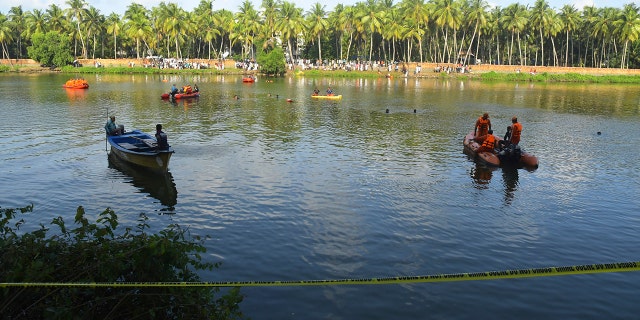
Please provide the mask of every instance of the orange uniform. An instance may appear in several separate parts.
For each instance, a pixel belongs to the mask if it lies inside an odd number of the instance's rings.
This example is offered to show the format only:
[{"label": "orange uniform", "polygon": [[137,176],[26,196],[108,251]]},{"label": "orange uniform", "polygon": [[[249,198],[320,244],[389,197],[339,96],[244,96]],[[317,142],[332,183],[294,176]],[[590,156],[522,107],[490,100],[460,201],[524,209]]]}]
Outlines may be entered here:
[{"label": "orange uniform", "polygon": [[487,113],[477,119],[474,130],[475,136],[483,136],[488,134],[488,130],[491,129],[491,123]]},{"label": "orange uniform", "polygon": [[522,129],[522,125],[518,122],[516,122],[512,124],[512,130],[510,142],[515,145],[516,145],[519,143],[521,135]]},{"label": "orange uniform", "polygon": [[494,135],[492,134],[487,134],[482,144],[478,150],[477,152],[494,152],[496,139]]}]

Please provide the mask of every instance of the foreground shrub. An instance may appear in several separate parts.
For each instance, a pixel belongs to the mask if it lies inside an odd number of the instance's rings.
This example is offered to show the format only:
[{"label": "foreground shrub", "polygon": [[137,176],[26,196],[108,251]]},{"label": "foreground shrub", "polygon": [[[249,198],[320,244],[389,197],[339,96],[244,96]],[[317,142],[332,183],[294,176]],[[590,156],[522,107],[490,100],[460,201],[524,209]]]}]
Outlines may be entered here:
[{"label": "foreground shrub", "polygon": [[[145,282],[196,282],[200,280],[195,270],[211,270],[219,265],[202,261],[200,253],[206,252],[201,237],[188,237],[188,233],[178,225],[171,225],[156,234],[148,233],[148,218],[142,213],[135,229],[127,228],[120,234],[116,234],[118,225],[117,216],[110,208],[99,214],[95,224],[89,222],[82,207],[77,208],[74,228],[69,229],[60,216],[51,222],[60,230],[53,235],[49,235],[49,228],[41,224],[39,229],[28,233],[18,233],[19,228],[24,224],[24,219],[16,219],[17,212],[24,214],[32,212],[33,206],[17,209],[0,209],[0,281],[7,283],[44,283]],[[0,313],[4,319],[131,319],[135,318],[152,319],[238,319],[243,317],[238,307],[243,298],[236,287],[223,294],[218,288],[170,287],[148,287],[142,286],[133,288],[113,287],[66,287],[62,286],[42,287],[0,287]]]}]

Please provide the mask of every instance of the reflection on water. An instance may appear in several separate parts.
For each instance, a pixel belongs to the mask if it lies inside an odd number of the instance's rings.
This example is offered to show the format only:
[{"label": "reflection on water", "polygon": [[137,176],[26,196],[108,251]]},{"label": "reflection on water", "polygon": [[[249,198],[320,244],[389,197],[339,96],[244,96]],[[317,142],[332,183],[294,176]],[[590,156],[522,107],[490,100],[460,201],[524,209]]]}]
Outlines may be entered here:
[{"label": "reflection on water", "polygon": [[476,163],[474,167],[470,171],[470,175],[473,179],[474,187],[478,189],[489,189],[489,185],[493,176],[494,171],[502,170],[502,179],[504,196],[503,201],[505,205],[510,205],[513,201],[515,197],[514,194],[518,186],[519,172],[518,174],[519,169],[515,167],[505,167],[499,168],[493,167],[489,167]]},{"label": "reflection on water", "polygon": [[517,189],[518,185],[519,174],[518,173],[518,169],[513,167],[509,168],[502,168],[502,173],[504,189],[504,201],[505,205],[510,205],[514,198],[514,193]]},{"label": "reflection on water", "polygon": [[489,167],[476,163],[475,166],[471,169],[470,174],[474,181],[474,186],[478,189],[487,189],[490,181],[492,179],[493,173],[497,168]]},{"label": "reflection on water", "polygon": [[64,88],[64,89],[69,100],[70,101],[80,100],[84,100],[85,99],[85,95],[86,89],[80,89]]},{"label": "reflection on water", "polygon": [[116,169],[132,179],[127,181],[144,193],[148,193],[152,197],[159,200],[162,205],[166,207],[160,210],[169,213],[173,213],[177,202],[177,190],[171,172],[164,173],[151,171],[128,164],[120,159],[111,152],[108,157],[109,163],[109,168]]}]

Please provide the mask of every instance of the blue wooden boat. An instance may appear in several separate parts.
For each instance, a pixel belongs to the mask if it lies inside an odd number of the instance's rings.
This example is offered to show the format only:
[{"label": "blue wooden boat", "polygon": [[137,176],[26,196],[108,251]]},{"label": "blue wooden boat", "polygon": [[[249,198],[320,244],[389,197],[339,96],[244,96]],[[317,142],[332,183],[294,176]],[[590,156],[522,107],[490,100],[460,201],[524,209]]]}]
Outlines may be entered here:
[{"label": "blue wooden boat", "polygon": [[121,159],[131,164],[157,171],[166,172],[168,169],[169,162],[174,150],[170,147],[164,151],[157,148],[157,140],[152,136],[138,130],[133,130],[122,135],[108,136],[107,139],[111,147],[111,152]]}]

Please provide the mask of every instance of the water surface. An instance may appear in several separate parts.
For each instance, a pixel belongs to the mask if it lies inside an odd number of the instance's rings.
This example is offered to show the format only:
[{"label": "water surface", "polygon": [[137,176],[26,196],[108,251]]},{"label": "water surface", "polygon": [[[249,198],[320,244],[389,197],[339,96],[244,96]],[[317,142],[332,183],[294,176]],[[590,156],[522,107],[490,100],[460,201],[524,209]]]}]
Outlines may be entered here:
[{"label": "water surface", "polygon": [[[434,79],[339,79],[295,77],[247,84],[235,76],[88,75],[89,90],[65,90],[61,86],[69,77],[62,75],[10,75],[0,75],[0,88],[4,94],[0,120],[0,207],[18,207],[34,203],[31,225],[46,224],[59,215],[71,224],[77,206],[82,205],[91,216],[111,206],[125,225],[135,225],[140,211],[148,214],[155,229],[177,222],[196,234],[209,236],[207,260],[223,263],[220,269],[201,275],[204,281],[256,281],[360,278],[485,271],[630,261],[638,261],[639,189],[640,92],[635,85],[503,83]],[[633,297],[639,296],[639,273],[627,273],[412,285],[244,288],[243,311],[253,319],[541,319],[635,318],[640,310]],[[462,139],[482,113],[489,111],[495,132],[502,135],[514,114],[524,125],[522,146],[541,160],[538,170],[491,170],[477,165],[462,152]],[[162,123],[175,151],[168,176],[148,176],[108,158],[102,125],[112,113],[127,128],[153,132],[156,123]],[[159,98],[173,84],[199,84],[201,98],[170,103]],[[309,96],[315,87],[324,90],[329,86],[344,96],[341,101],[313,101]]]}]

